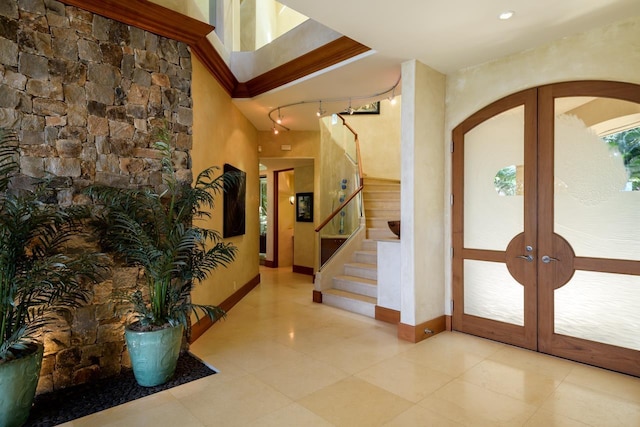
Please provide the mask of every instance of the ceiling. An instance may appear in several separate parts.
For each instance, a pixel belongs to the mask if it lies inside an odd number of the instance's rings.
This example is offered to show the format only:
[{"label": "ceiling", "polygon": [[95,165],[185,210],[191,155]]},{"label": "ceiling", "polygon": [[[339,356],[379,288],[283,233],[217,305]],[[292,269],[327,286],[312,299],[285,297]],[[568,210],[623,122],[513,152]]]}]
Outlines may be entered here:
[{"label": "ceiling", "polygon": [[[364,97],[389,90],[397,81],[400,75],[400,65],[407,60],[415,59],[445,74],[538,46],[554,40],[640,14],[640,0],[393,0],[278,0],[282,3],[330,28],[370,47],[371,51],[337,65],[251,99],[235,99],[235,104],[259,130],[269,130],[274,126],[267,115],[270,110],[286,104],[309,101],[299,105],[281,109],[284,125],[293,130],[318,130],[318,121],[314,113],[318,110],[317,100],[342,99],[338,102],[323,102],[323,109],[329,113],[341,111],[348,107],[350,97],[354,107],[371,101]],[[502,21],[497,18],[500,13],[509,9],[516,14],[510,20]]]}]

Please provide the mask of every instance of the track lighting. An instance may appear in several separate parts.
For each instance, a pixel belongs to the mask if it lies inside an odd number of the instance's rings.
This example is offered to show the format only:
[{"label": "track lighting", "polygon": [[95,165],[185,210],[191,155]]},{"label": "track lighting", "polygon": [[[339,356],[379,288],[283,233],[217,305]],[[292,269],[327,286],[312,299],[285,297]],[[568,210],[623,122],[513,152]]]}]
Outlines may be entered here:
[{"label": "track lighting", "polygon": [[352,104],[352,100],[362,101],[363,103],[376,101],[391,94],[388,98],[391,104],[395,104],[395,90],[398,86],[400,82],[400,77],[397,82],[390,88],[382,92],[364,96],[341,97],[324,99],[320,99],[301,101],[291,103],[275,107],[269,111],[268,116],[272,123],[272,131],[276,136],[280,130],[288,131],[291,129],[283,124],[283,117],[281,113],[281,109],[307,104],[318,103],[318,108],[315,115],[319,118],[324,116],[329,112],[323,108],[323,103],[330,103],[332,107],[348,100],[349,103],[346,112],[350,115],[354,114],[355,110]]}]

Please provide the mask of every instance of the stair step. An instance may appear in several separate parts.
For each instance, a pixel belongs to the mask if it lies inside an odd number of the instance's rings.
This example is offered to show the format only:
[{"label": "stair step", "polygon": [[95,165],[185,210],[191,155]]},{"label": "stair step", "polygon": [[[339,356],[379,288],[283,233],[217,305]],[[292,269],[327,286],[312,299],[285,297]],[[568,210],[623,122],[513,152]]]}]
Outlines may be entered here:
[{"label": "stair step", "polygon": [[367,201],[372,200],[400,200],[400,191],[389,191],[371,190],[367,191],[365,188],[363,195],[364,195],[365,204],[366,206]]},{"label": "stair step", "polygon": [[377,241],[372,239],[364,239],[361,246],[362,250],[369,251],[376,251],[377,253]]},{"label": "stair step", "polygon": [[401,188],[400,184],[389,183],[383,184],[382,183],[378,184],[373,184],[365,183],[364,187],[364,191],[366,192],[371,191],[395,191],[400,192]]},{"label": "stair step", "polygon": [[392,220],[396,221],[400,218],[396,217],[383,218],[377,217],[367,217],[366,220],[366,224],[367,228],[379,228],[383,229],[388,227],[388,221]]},{"label": "stair step", "polygon": [[366,185],[391,184],[400,185],[400,181],[398,180],[384,178],[368,177],[364,177],[364,184]]},{"label": "stair step", "polygon": [[385,228],[367,228],[367,235],[368,239],[376,240],[391,239],[395,239],[399,238],[387,227]]},{"label": "stair step", "polygon": [[355,262],[359,263],[372,264],[377,265],[377,247],[375,251],[366,250],[359,250],[355,252]]},{"label": "stair step", "polygon": [[373,264],[359,263],[345,263],[344,268],[345,275],[349,275],[373,280],[377,280],[377,266]]},{"label": "stair step", "polygon": [[368,210],[379,210],[377,209],[386,210],[390,209],[393,210],[400,210],[401,206],[400,203],[400,199],[382,200],[378,200],[374,199],[372,200],[365,200],[365,209]]},{"label": "stair step", "polygon": [[394,208],[387,209],[373,208],[365,207],[365,216],[368,218],[379,218],[383,219],[396,220],[400,219],[400,209],[398,208],[392,209]]},{"label": "stair step", "polygon": [[324,304],[370,317],[375,319],[375,307],[377,303],[377,299],[336,289],[330,289],[322,292],[322,302]]},{"label": "stair step", "polygon": [[369,279],[346,275],[333,277],[333,289],[341,290],[344,291],[373,298],[377,298],[377,281]]}]

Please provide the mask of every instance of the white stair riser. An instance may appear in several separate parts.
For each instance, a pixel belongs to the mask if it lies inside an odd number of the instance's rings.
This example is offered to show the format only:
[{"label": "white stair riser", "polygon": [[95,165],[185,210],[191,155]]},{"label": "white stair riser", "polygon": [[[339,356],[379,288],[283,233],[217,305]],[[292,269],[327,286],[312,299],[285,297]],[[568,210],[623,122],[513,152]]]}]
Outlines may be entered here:
[{"label": "white stair riser", "polygon": [[377,269],[371,269],[363,268],[356,266],[345,264],[344,270],[346,275],[348,275],[365,278],[373,280],[377,280]]},{"label": "white stair riser", "polygon": [[386,200],[367,200],[365,199],[364,203],[364,207],[367,211],[372,210],[370,211],[385,210],[400,210],[400,199]]},{"label": "white stair riser", "polygon": [[380,219],[393,220],[397,220],[401,218],[400,209],[365,209],[366,219]]},{"label": "white stair riser", "polygon": [[375,305],[366,302],[343,297],[329,294],[323,294],[322,302],[327,305],[345,310],[373,318],[375,318]]},{"label": "white stair riser", "polygon": [[362,250],[371,251],[377,251],[377,241],[373,240],[369,240],[367,239],[363,241],[361,246]]},{"label": "white stair riser", "polygon": [[355,262],[359,263],[372,264],[377,265],[377,253],[369,253],[361,252],[357,251],[355,254]]},{"label": "white stair riser", "polygon": [[367,218],[366,222],[367,228],[379,228],[383,229],[388,227],[388,221],[393,220],[398,220],[398,218],[393,219],[377,218]]},{"label": "white stair riser", "polygon": [[380,228],[379,230],[378,228],[374,229],[368,229],[367,232],[367,237],[370,239],[378,240],[385,239],[397,239],[397,236],[390,231],[387,226],[387,230]]},{"label": "white stair riser", "polygon": [[374,191],[381,191],[400,192],[401,190],[401,186],[397,184],[377,184],[367,185],[365,182],[364,190],[365,192]]},{"label": "white stair riser", "polygon": [[369,192],[364,193],[365,206],[367,200],[400,200],[400,192],[376,191],[369,191]]},{"label": "white stair riser", "polygon": [[377,298],[377,286],[365,283],[362,283],[349,280],[345,280],[337,278],[333,278],[333,288],[336,289],[345,291],[374,298]]}]

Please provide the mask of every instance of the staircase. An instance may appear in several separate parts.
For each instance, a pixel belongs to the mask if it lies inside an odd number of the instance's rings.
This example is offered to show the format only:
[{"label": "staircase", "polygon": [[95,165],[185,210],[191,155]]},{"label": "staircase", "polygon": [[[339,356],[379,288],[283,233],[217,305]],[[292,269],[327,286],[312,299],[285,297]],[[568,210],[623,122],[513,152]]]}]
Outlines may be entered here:
[{"label": "staircase", "polygon": [[396,181],[372,178],[364,178],[363,197],[367,231],[367,237],[363,242],[359,250],[355,252],[352,262],[344,264],[344,274],[333,277],[333,288],[322,292],[322,303],[370,317],[375,318],[375,307],[377,303],[377,241],[385,239],[398,239],[389,229],[387,221],[400,219],[400,183]]}]

